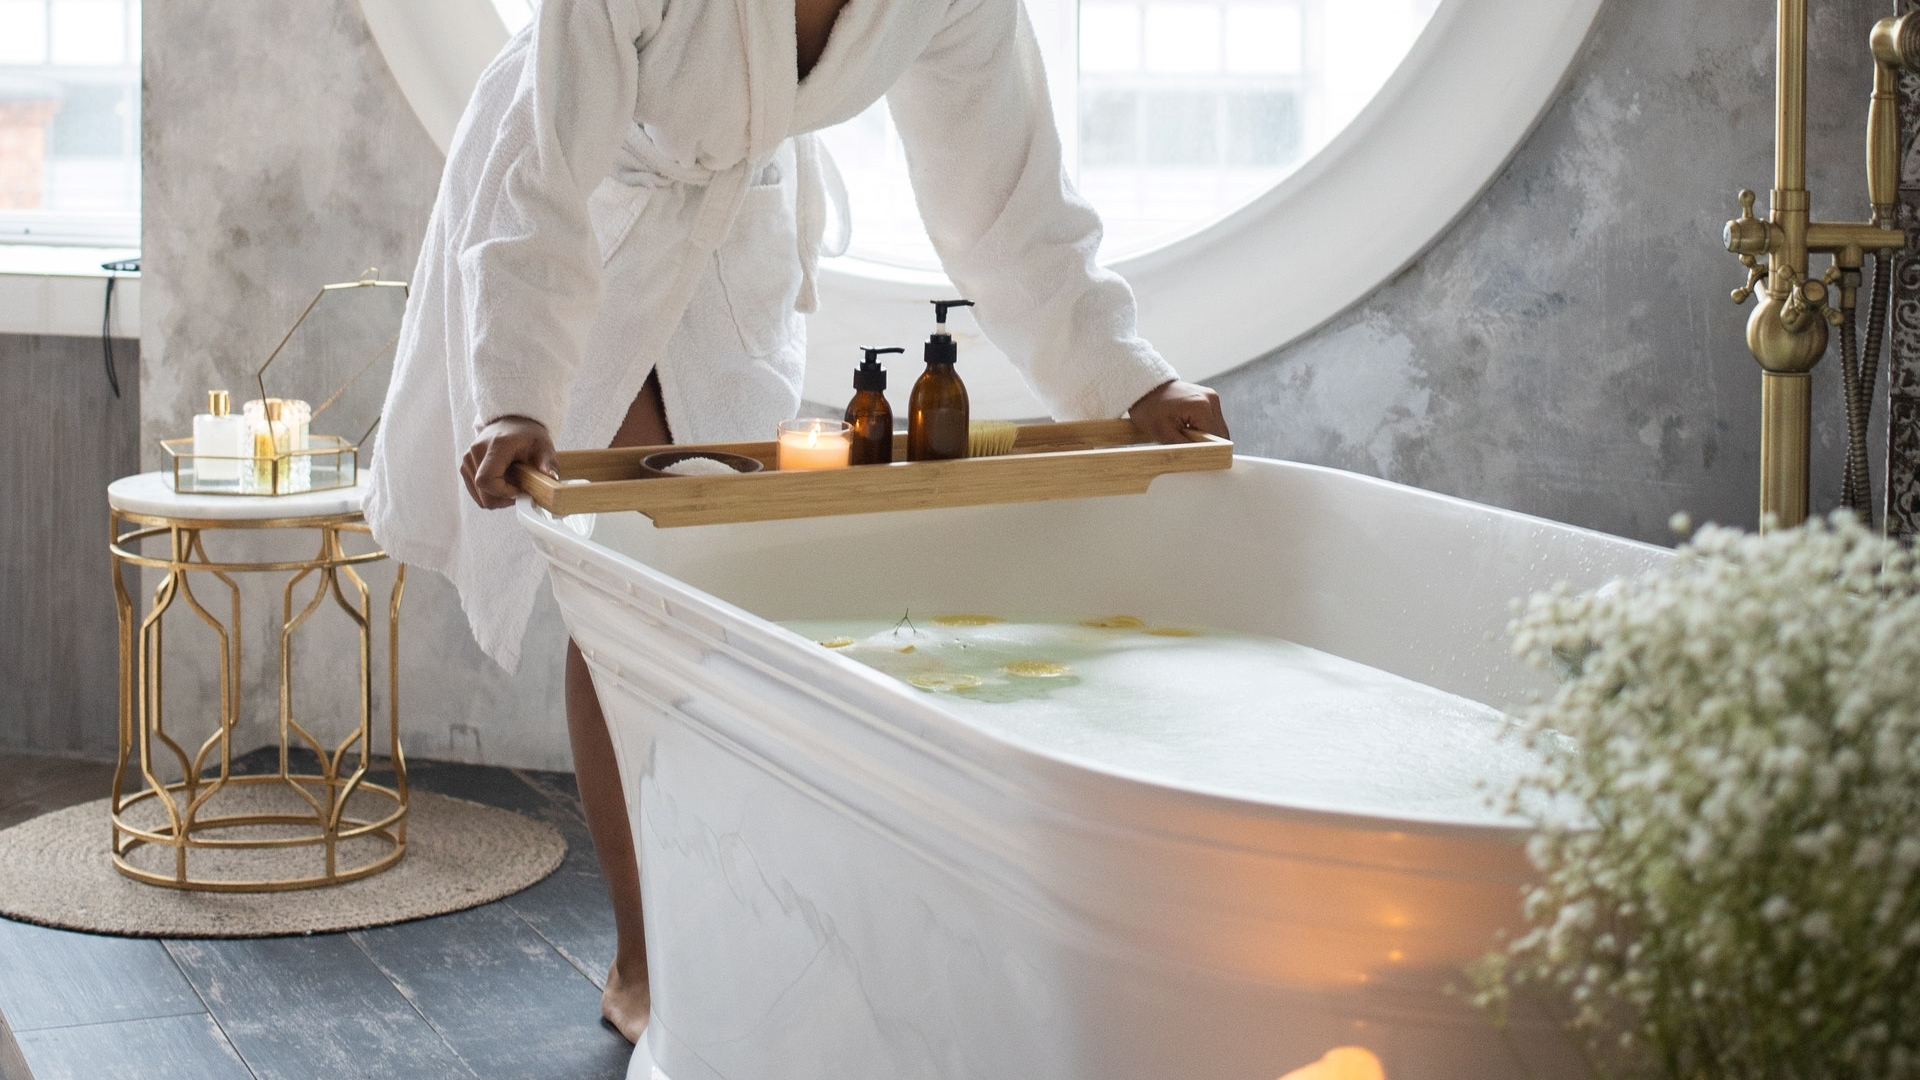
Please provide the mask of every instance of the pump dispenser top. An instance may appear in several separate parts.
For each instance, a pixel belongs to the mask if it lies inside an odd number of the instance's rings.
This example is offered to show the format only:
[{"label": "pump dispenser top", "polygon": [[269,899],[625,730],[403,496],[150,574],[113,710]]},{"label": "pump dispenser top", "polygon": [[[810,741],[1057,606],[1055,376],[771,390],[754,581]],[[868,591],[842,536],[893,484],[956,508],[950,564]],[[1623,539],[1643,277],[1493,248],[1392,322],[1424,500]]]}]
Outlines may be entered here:
[{"label": "pump dispenser top", "polygon": [[932,301],[936,311],[936,329],[926,344],[924,354],[925,363],[953,364],[957,358],[957,346],[946,327],[948,311],[955,307],[972,307],[973,301],[961,300]]},{"label": "pump dispenser top", "polygon": [[856,391],[885,391],[887,384],[887,374],[877,357],[888,354],[904,354],[905,349],[898,347],[886,348],[862,348],[865,357],[856,370],[853,384]]}]

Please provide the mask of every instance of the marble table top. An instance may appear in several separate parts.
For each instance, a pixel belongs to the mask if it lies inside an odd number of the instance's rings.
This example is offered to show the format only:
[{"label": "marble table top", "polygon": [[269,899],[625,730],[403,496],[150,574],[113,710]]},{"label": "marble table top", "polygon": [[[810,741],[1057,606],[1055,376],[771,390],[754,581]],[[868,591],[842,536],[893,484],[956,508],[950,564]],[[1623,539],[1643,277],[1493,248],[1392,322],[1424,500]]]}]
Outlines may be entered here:
[{"label": "marble table top", "polygon": [[367,474],[362,471],[353,487],[278,496],[183,494],[173,490],[168,472],[151,472],[124,477],[108,485],[109,506],[124,513],[193,520],[234,521],[350,515],[361,512]]}]

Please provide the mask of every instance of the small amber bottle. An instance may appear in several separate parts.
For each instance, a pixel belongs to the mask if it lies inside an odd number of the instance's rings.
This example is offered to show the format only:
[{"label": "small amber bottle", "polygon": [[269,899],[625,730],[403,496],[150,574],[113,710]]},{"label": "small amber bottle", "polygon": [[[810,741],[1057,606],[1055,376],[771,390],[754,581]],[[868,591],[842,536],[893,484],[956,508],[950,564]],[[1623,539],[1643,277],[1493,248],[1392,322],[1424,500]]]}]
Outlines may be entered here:
[{"label": "small amber bottle", "polygon": [[926,369],[915,383],[910,396],[908,455],[910,461],[961,459],[969,454],[969,403],[966,389],[956,372],[957,346],[945,326],[948,308],[973,305],[971,301],[935,301],[938,326],[926,344],[924,354]]},{"label": "small amber bottle", "polygon": [[850,465],[879,464],[891,463],[893,454],[893,414],[884,393],[887,382],[886,373],[878,358],[887,354],[904,354],[904,348],[864,348],[865,358],[856,370],[854,378],[855,395],[846,409],[844,418],[851,428]]}]

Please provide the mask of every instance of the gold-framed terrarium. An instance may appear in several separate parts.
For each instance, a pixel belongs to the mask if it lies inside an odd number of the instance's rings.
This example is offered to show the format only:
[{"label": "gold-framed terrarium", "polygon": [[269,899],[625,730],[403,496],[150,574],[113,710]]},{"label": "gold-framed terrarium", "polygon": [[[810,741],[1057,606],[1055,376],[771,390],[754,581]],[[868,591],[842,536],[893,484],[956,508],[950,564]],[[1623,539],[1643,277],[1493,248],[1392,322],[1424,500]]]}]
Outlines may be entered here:
[{"label": "gold-framed terrarium", "polygon": [[323,285],[254,374],[252,389],[258,394],[236,411],[227,390],[210,390],[206,412],[195,417],[193,435],[161,441],[174,490],[186,494],[276,496],[354,486],[359,480],[360,456],[378,425],[408,292],[407,282],[381,280],[371,267],[359,280]]}]

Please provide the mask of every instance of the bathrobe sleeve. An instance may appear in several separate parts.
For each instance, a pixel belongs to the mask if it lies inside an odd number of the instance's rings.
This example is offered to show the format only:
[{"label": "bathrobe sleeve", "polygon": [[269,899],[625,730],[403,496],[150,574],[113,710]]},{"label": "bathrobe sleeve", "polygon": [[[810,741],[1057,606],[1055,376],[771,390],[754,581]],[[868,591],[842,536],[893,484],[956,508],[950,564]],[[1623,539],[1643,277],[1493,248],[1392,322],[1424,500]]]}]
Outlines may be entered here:
[{"label": "bathrobe sleeve", "polygon": [[1137,332],[1134,296],[1124,280],[1095,262],[1102,231],[1098,215],[1067,181],[1038,45],[1021,0],[953,0],[947,23],[888,93],[889,106],[903,139],[918,206],[945,270],[964,295],[977,302],[976,315],[991,339],[1019,366],[1050,411],[1059,419],[1117,418],[1147,392],[1177,376],[1172,368]]},{"label": "bathrobe sleeve", "polygon": [[453,239],[465,289],[468,356],[449,359],[470,364],[480,425],[509,414],[535,418],[557,434],[564,423],[570,385],[601,297],[601,260],[587,211],[587,198],[608,172],[634,116],[638,82],[638,50],[648,28],[638,0],[543,0],[531,30],[530,57],[496,133],[466,132],[464,137],[493,139],[466,216]]}]

